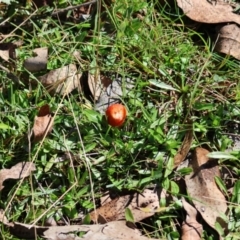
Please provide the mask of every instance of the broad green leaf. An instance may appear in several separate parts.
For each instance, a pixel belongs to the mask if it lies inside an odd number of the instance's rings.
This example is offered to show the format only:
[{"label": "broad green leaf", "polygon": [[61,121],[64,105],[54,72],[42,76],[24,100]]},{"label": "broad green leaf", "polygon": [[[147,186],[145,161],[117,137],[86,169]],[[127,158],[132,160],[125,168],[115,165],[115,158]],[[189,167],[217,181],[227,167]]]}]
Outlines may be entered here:
[{"label": "broad green leaf", "polygon": [[134,217],[130,209],[128,208],[126,208],[125,211],[125,215],[126,221],[130,222],[134,222],[132,223],[136,222],[134,221]]},{"label": "broad green leaf", "polygon": [[194,109],[199,110],[197,111],[210,110],[214,110],[215,106],[215,104],[211,103],[197,103],[194,105]]},{"label": "broad green leaf", "polygon": [[237,158],[229,153],[225,152],[221,152],[215,151],[217,152],[212,152],[207,154],[207,157],[215,159],[233,159],[237,160]]},{"label": "broad green leaf", "polygon": [[169,158],[168,163],[167,161],[166,169],[164,174],[164,178],[168,177],[171,173],[173,170],[174,163],[174,159],[173,158]]},{"label": "broad green leaf", "polygon": [[0,123],[0,129],[5,129],[3,130],[7,129],[11,129],[11,127],[3,123]]},{"label": "broad green leaf", "polygon": [[177,91],[179,92],[179,90],[175,88],[172,87],[172,86],[160,81],[153,79],[152,79],[148,81],[150,82],[150,83],[155,86],[162,89]]},{"label": "broad green leaf", "polygon": [[174,194],[178,194],[179,192],[179,187],[174,181],[170,181],[170,185],[171,193]]}]

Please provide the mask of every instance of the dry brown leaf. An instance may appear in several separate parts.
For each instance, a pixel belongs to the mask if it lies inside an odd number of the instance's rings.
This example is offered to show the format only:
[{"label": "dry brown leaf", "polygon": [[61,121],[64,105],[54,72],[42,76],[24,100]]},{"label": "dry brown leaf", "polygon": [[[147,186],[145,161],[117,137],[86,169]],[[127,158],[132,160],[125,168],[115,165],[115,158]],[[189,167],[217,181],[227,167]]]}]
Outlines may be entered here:
[{"label": "dry brown leaf", "polygon": [[[159,201],[157,193],[151,190],[147,189],[145,189],[142,194],[138,193],[136,193],[132,195],[123,196],[115,199],[109,202],[108,202],[101,207],[90,213],[90,217],[92,221],[96,222],[99,221],[99,215],[108,222],[113,221],[125,219],[125,208],[128,207],[131,211],[134,217],[135,222],[138,222],[146,218],[154,215],[155,213],[159,208]],[[148,211],[145,210],[147,209]]]},{"label": "dry brown leaf", "polygon": [[16,55],[15,57],[15,49],[22,44],[20,41],[19,42],[11,43],[12,42],[5,43],[1,43],[0,46],[0,58],[1,58],[6,61],[8,62],[10,58],[11,59],[15,59]]},{"label": "dry brown leaf", "polygon": [[240,24],[240,17],[239,15],[232,12],[233,8],[227,2],[218,0],[211,3],[207,0],[177,0],[178,5],[189,18],[198,22],[205,23],[215,23],[234,22]]},{"label": "dry brown leaf", "polygon": [[21,162],[17,164],[10,169],[4,169],[0,170],[0,190],[2,190],[4,188],[3,183],[5,180],[10,179],[20,179],[26,177],[30,175],[32,171],[36,170],[34,163],[30,162]]},{"label": "dry brown leaf", "polygon": [[193,139],[193,125],[191,124],[189,125],[190,129],[188,130],[187,131],[182,144],[175,157],[174,158],[174,168],[178,167],[184,160],[186,157],[191,147],[191,146]]},{"label": "dry brown leaf", "polygon": [[89,231],[84,237],[84,239],[93,240],[105,240],[103,239],[110,240],[155,240],[157,239],[150,238],[143,236],[142,235],[139,230],[130,228],[127,226],[125,221],[113,221],[115,222],[111,222],[104,225],[100,225],[100,227],[98,231],[94,232]]},{"label": "dry brown leaf", "polygon": [[202,232],[203,234],[203,229],[201,224],[197,222],[196,218],[197,216],[197,210],[192,206],[183,198],[182,197],[183,208],[185,209],[186,213],[186,220],[183,222],[182,227],[182,232],[181,239],[184,240],[201,240]]},{"label": "dry brown leaf", "polygon": [[46,74],[40,77],[39,76],[39,81],[46,87],[49,92],[53,94],[58,93],[62,95],[68,94],[78,87],[79,91],[81,87],[80,84],[80,79],[82,74],[77,74],[77,69],[76,65],[72,64],[68,65],[58,69],[53,70]]},{"label": "dry brown leaf", "polygon": [[51,131],[53,127],[53,119],[51,114],[49,105],[47,104],[43,106],[40,109],[37,117],[35,117],[34,124],[32,130],[33,142],[36,143],[40,141],[44,138],[44,136],[49,134]]},{"label": "dry brown leaf", "polygon": [[37,48],[33,50],[33,52],[35,56],[29,58],[24,61],[24,66],[27,70],[31,72],[35,72],[39,71],[44,70],[47,68],[48,52],[48,48],[44,47],[42,48]]},{"label": "dry brown leaf", "polygon": [[5,215],[4,214],[4,210],[2,209],[0,209],[0,222],[6,225],[10,223],[9,222]]},{"label": "dry brown leaf", "polygon": [[[126,94],[128,92],[133,88],[134,84],[133,80],[129,78],[123,79],[122,77],[112,76],[111,78],[107,76],[102,76],[103,80],[104,87],[98,100],[94,108],[102,113],[106,112],[105,111],[109,105],[119,102],[119,101],[123,95],[123,87]],[[109,81],[112,80],[111,82]]]},{"label": "dry brown leaf", "polygon": [[190,165],[193,169],[193,173],[185,176],[185,180],[188,192],[196,208],[200,213],[205,221],[213,228],[217,220],[224,228],[224,224],[220,216],[221,214],[225,214],[227,209],[226,201],[224,196],[218,188],[215,182],[215,176],[220,176],[219,169],[215,161],[209,161],[208,155],[209,151],[203,148],[196,148],[194,152],[192,162],[191,160]]},{"label": "dry brown leaf", "polygon": [[234,57],[239,60],[240,60],[240,28],[235,24],[231,24],[223,26],[222,26],[218,28],[219,37],[217,42],[216,45],[215,50],[222,53],[233,56]]},{"label": "dry brown leaf", "polygon": [[[81,225],[59,226],[48,227],[32,226],[27,224],[17,223],[10,223],[7,225],[10,229],[12,234],[20,238],[32,239],[36,237],[35,233],[45,239],[52,240],[78,240],[82,239],[95,240],[151,240],[156,240],[158,239],[148,238],[142,235],[139,230],[130,228],[127,226],[125,221],[115,221],[102,225]],[[86,234],[81,238],[76,235],[80,232],[86,232]]]},{"label": "dry brown leaf", "polygon": [[3,60],[8,61],[9,61],[9,50],[1,50],[0,48],[0,56]]},{"label": "dry brown leaf", "polygon": [[110,78],[106,76],[100,75],[100,71],[98,69],[94,75],[89,72],[88,75],[88,85],[94,100],[97,101],[101,95],[103,91],[106,91],[106,89],[112,82]]}]

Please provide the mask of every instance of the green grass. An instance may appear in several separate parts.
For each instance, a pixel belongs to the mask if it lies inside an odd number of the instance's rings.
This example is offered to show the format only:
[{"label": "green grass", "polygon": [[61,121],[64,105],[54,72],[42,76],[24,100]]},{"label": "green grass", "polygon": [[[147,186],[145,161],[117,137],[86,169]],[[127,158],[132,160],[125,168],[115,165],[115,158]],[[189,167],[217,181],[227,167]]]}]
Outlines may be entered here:
[{"label": "green grass", "polygon": [[[20,2],[12,2],[2,19],[11,18],[12,27],[3,31],[13,31],[13,36],[6,37],[5,42],[10,42],[21,39],[24,45],[17,49],[16,65],[12,68],[12,72],[21,79],[22,84],[16,84],[1,70],[0,91],[0,122],[8,125],[12,129],[1,129],[0,160],[0,168],[9,168],[19,161],[35,161],[37,170],[31,177],[21,181],[8,181],[5,188],[0,194],[0,208],[5,209],[9,221],[32,223],[39,218],[37,224],[41,224],[51,215],[57,220],[64,216],[70,218],[77,218],[79,212],[87,213],[95,207],[94,200],[98,200],[105,191],[141,190],[153,184],[163,187],[171,194],[180,199],[182,195],[179,189],[177,178],[180,174],[172,170],[171,163],[182,143],[186,128],[186,119],[194,120],[194,141],[191,148],[198,146],[207,146],[216,151],[225,151],[231,144],[229,137],[222,133],[231,132],[228,125],[234,122],[239,123],[240,102],[239,87],[239,62],[231,58],[221,56],[213,51],[213,42],[205,35],[184,27],[184,17],[178,8],[163,6],[154,1],[126,1],[121,0],[113,2],[104,13],[97,12],[93,19],[75,24],[70,21],[62,22],[58,19],[49,17],[43,20],[28,20],[30,24],[17,27],[14,23],[14,18],[20,21],[22,16],[42,16],[29,7],[25,12]],[[40,83],[33,84],[38,74],[28,73],[23,66],[23,61],[32,55],[32,50],[38,47],[49,47],[48,71],[71,63],[78,64],[82,72],[90,71],[99,68],[102,73],[119,74],[125,79],[130,76],[134,81],[134,86],[128,94],[124,93],[122,99],[128,110],[129,114],[125,125],[119,129],[109,128],[103,115],[94,110],[94,102],[90,100],[88,95],[74,91],[68,96],[50,95]],[[184,210],[176,203],[172,202],[167,210],[156,215],[146,222],[150,227],[146,227],[147,231],[153,232],[150,236],[166,239],[178,239],[179,228],[176,219],[180,221],[184,218]],[[40,144],[35,145],[29,154],[27,134],[31,128],[39,107],[48,102],[55,116],[53,133]],[[230,235],[236,235],[239,230],[239,162],[231,160],[221,163],[227,166],[232,175],[230,187],[236,186],[233,196],[226,198],[230,203],[233,222],[229,223]],[[204,239],[215,239],[213,230],[204,225]],[[14,239],[5,228],[0,233],[2,239]],[[166,84],[164,88],[155,84],[150,85],[148,81],[157,79]],[[60,162],[53,162],[57,158],[67,153],[71,156]],[[147,160],[153,160],[157,163],[155,169],[146,164]],[[80,60],[73,56],[74,51],[80,52]],[[68,7],[68,2],[63,1],[58,7]],[[225,87],[226,80],[230,83],[227,91]],[[229,179],[224,179],[223,184],[229,184]],[[1,62],[4,66],[15,65]],[[169,92],[170,87],[177,90]],[[47,7],[43,12],[52,10]],[[163,207],[167,203],[161,202]],[[20,11],[14,12],[14,8]]]}]

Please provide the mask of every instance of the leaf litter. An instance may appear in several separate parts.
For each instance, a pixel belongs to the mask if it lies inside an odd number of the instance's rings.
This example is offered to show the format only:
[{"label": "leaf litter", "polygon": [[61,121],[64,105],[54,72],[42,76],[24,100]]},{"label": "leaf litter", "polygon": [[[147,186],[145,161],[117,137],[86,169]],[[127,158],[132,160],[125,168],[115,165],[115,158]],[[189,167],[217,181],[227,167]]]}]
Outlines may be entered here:
[{"label": "leaf litter", "polygon": [[79,89],[80,93],[81,91],[80,79],[82,75],[82,74],[77,72],[79,71],[78,70],[75,64],[70,64],[57,69],[55,69],[50,71],[46,74],[38,78],[39,80],[51,94],[55,94],[66,95],[70,93],[75,89]]},{"label": "leaf litter", "polygon": [[0,189],[1,191],[4,187],[3,184],[5,180],[10,179],[21,179],[29,176],[32,172],[36,170],[35,165],[34,163],[30,162],[21,162],[11,167],[13,168],[8,169],[4,169],[0,170]]},{"label": "leaf litter", "polygon": [[192,160],[190,162],[190,167],[192,167],[193,171],[191,174],[185,176],[185,181],[187,188],[188,193],[192,200],[196,208],[199,212],[205,221],[213,228],[215,228],[215,223],[217,222],[224,228],[226,227],[226,223],[222,220],[221,216],[226,213],[227,209],[227,205],[226,200],[224,196],[217,186],[215,182],[215,178],[216,176],[220,177],[220,173],[219,168],[216,161],[210,160],[207,156],[209,151],[203,148],[199,147],[195,149]]},{"label": "leaf litter", "polygon": [[[129,229],[134,230],[127,227],[125,221],[115,221],[125,219],[125,212],[126,206],[133,214],[136,222],[155,214],[159,208],[159,200],[157,195],[151,198],[151,193],[146,190],[141,194],[137,193],[133,195],[125,196],[117,198],[107,203],[98,209],[90,213],[91,220],[96,222],[100,219],[104,220],[104,225],[88,225],[45,227],[34,226],[18,223],[9,223],[4,215],[0,219],[2,222],[23,237],[35,236],[35,231],[45,238],[51,239],[149,239],[140,235],[139,231],[135,232],[133,237],[131,234],[125,235]],[[215,223],[220,217],[221,213],[226,213],[227,207],[225,199],[221,192],[217,188],[214,178],[216,176],[220,176],[218,166],[214,164],[207,157],[208,151],[205,149],[197,148],[193,159],[190,165],[193,169],[193,173],[185,177],[187,187],[196,209],[183,199],[183,206],[187,214],[186,219],[182,227],[182,239],[185,240],[195,236],[194,239],[200,239],[202,232],[202,226],[196,220],[197,209],[208,224],[213,228]],[[234,7],[225,2],[217,1],[181,0],[177,0],[178,4],[189,18],[199,22],[210,23],[214,23],[233,22],[240,23],[240,16],[233,13]],[[95,101],[97,101],[95,109],[101,112],[110,104],[120,100],[123,94],[122,88],[123,82],[122,78],[117,78],[113,81],[109,78],[99,74],[93,75],[89,74],[88,79],[88,84]],[[76,88],[81,89],[80,82],[81,73],[77,74],[77,69],[76,65],[71,64],[61,68],[53,70],[41,77],[39,79],[48,90],[53,94],[58,93],[63,95],[68,94]],[[233,56],[238,59],[240,58],[238,33],[240,28],[235,24],[218,27],[219,37],[215,50]],[[32,131],[34,142],[41,141],[45,135],[49,134],[53,126],[53,123],[49,106],[45,105],[40,110],[38,115],[35,119]],[[35,164],[27,162],[14,165],[11,169],[4,169],[0,171],[1,190],[4,188],[3,183],[7,178],[20,179],[29,176],[35,169]],[[40,53],[36,52],[37,56],[26,60],[24,66],[30,71],[34,72],[46,69],[47,58],[46,49],[41,49]],[[190,149],[193,138],[193,129],[187,131],[181,147],[174,159],[174,166],[177,167],[186,157]],[[10,60],[9,49],[0,53],[0,57],[6,61]],[[84,231],[88,233],[82,238],[74,236],[73,231]],[[132,88],[132,84],[127,81],[127,92]],[[113,233],[109,235],[104,231],[114,229]]]},{"label": "leaf litter", "polygon": [[47,66],[48,56],[48,48],[44,47],[42,48],[37,48],[33,50],[33,52],[34,56],[29,58],[24,61],[24,64],[23,64],[26,69],[31,72],[37,72],[42,70],[46,70]]},{"label": "leaf litter", "polygon": [[45,104],[45,105],[41,107],[38,114],[35,118],[33,127],[31,133],[31,137],[34,143],[40,142],[42,139],[50,133],[53,127],[53,119],[51,113],[50,108],[48,104]]},{"label": "leaf litter", "polygon": [[225,1],[212,1],[204,0],[198,1],[200,0],[177,0],[178,5],[188,17],[195,21],[203,23],[217,23],[234,22],[238,24],[240,24],[240,16],[232,11],[234,10],[233,6]]},{"label": "leaf litter", "polygon": [[109,202],[108,202],[101,207],[90,213],[90,217],[92,221],[97,222],[100,215],[104,220],[105,218],[106,222],[112,221],[121,220],[125,219],[125,209],[128,208],[132,213],[134,217],[135,222],[138,222],[146,218],[154,215],[155,213],[159,208],[159,199],[156,192],[153,191],[149,189],[145,189],[142,193],[136,193],[132,195],[123,196],[115,199]]},{"label": "leaf litter", "polygon": [[186,212],[186,218],[182,225],[182,232],[181,239],[184,240],[201,240],[202,238],[203,228],[201,224],[197,221],[197,210],[186,201],[185,198],[182,198],[182,201],[183,207]]},{"label": "leaf litter", "polygon": [[174,168],[178,167],[185,159],[191,147],[191,146],[193,139],[193,125],[191,122],[189,125],[189,129],[185,131],[187,132],[186,133],[184,139],[180,148],[174,158]]},{"label": "leaf litter", "polygon": [[[148,238],[142,235],[138,229],[130,228],[125,220],[125,209],[127,208],[130,210],[134,217],[135,222],[138,222],[145,218],[152,216],[156,213],[159,208],[159,200],[156,192],[146,188],[142,193],[137,193],[117,198],[107,203],[101,207],[90,213],[91,220],[95,222],[102,216],[102,219],[106,219],[106,222],[97,222],[103,225],[82,225],[79,222],[79,225],[63,226],[48,226],[40,227],[40,226],[24,224],[16,222],[8,222],[7,218],[0,213],[0,220],[5,226],[9,227],[12,234],[22,238],[32,238],[36,237],[36,233],[40,236],[47,239],[81,239],[76,237],[72,232],[87,232],[82,239],[115,239],[123,240],[132,239],[137,239],[144,240],[153,238]],[[148,211],[141,210],[141,208],[148,209]],[[28,176],[25,173],[24,176]]]}]

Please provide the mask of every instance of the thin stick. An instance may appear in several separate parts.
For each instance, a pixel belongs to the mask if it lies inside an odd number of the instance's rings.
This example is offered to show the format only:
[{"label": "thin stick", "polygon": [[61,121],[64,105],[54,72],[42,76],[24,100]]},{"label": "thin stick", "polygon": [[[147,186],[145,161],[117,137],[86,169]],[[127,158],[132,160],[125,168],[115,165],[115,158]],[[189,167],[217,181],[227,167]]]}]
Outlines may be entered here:
[{"label": "thin stick", "polygon": [[94,0],[84,3],[74,6],[70,6],[63,9],[58,10],[52,13],[51,16],[53,16],[57,15],[62,14],[70,10],[71,10],[85,6],[87,6],[95,3],[99,0]]}]

